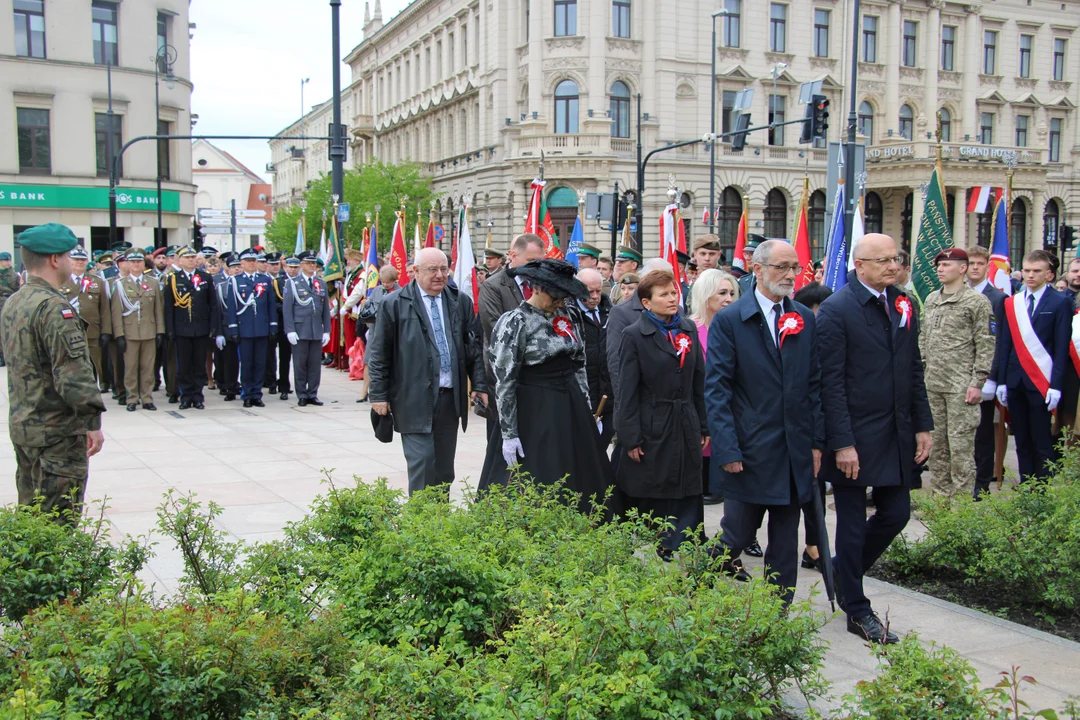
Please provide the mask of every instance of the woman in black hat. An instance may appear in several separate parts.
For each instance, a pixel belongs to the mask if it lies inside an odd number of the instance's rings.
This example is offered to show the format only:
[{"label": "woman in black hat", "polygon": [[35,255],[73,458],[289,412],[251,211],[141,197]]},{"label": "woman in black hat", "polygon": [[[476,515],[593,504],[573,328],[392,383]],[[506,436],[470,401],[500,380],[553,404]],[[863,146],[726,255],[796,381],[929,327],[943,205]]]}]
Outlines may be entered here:
[{"label": "woman in black hat", "polygon": [[582,496],[578,507],[584,512],[591,508],[591,498],[602,500],[607,489],[615,483],[609,462],[593,436],[599,428],[592,415],[600,398],[589,398],[579,312],[574,307],[563,307],[567,297],[588,298],[587,288],[575,278],[576,269],[565,261],[544,259],[506,270],[514,277],[520,277],[532,291],[528,300],[499,318],[493,330],[488,351],[494,377],[501,433],[491,437],[487,453],[501,453],[509,466],[520,464],[520,470],[529,474],[536,483],[552,484],[567,476],[567,488]]}]

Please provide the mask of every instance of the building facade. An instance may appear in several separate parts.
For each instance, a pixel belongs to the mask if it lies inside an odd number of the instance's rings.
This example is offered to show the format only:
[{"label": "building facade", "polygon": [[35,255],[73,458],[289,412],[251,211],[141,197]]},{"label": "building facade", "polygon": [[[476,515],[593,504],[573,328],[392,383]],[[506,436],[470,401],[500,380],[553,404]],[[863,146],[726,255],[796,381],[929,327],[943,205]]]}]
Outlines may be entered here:
[{"label": "building facade", "polygon": [[[267,223],[272,217],[272,186],[229,153],[203,139],[192,142],[192,172],[196,188],[195,206],[197,218],[202,210],[230,211],[234,204],[237,211],[250,210],[264,212]],[[232,236],[199,225],[203,244],[220,249],[231,246]],[[241,232],[238,246],[246,247],[262,244],[263,233],[251,235]]]},{"label": "building facade", "polygon": [[[844,138],[850,98],[851,4],[834,0],[678,0],[524,0],[496,3],[473,0],[416,0],[385,25],[378,7],[365,25],[365,39],[347,57],[353,80],[344,94],[350,104],[351,162],[417,160],[433,177],[446,219],[465,198],[477,223],[492,222],[496,244],[505,244],[522,227],[529,187],[543,157],[549,208],[561,233],[569,231],[582,193],[636,188],[638,133],[644,152],[703,136],[711,123],[711,13],[723,8],[730,14],[716,19],[716,131],[731,130],[736,92],[755,90],[749,109],[754,127],[801,118],[800,84],[817,80],[831,103],[828,141]],[[922,211],[921,187],[929,178],[937,148],[927,138],[942,117],[944,176],[953,209],[954,234],[966,244],[989,240],[989,218],[965,213],[969,188],[1006,185],[1004,158],[1014,158],[1013,256],[1055,238],[1059,225],[1080,223],[1080,132],[1075,111],[1080,99],[1080,0],[971,0],[961,3],[938,0],[865,0],[862,5],[859,75],[855,93],[860,141],[867,146],[865,210],[868,228],[893,234],[908,248]],[[826,237],[828,153],[824,145],[800,145],[797,125],[752,133],[742,152],[720,143],[716,151],[716,200],[709,204],[709,151],[703,143],[656,154],[647,166],[643,199],[645,253],[656,252],[657,223],[672,177],[692,236],[707,231],[702,212],[713,204],[723,245],[732,247],[745,196],[752,230],[771,237],[789,237],[806,176],[810,189],[810,230],[818,258]],[[590,224],[585,239],[607,248],[611,234]],[[298,189],[275,181],[275,196]]]},{"label": "building facade", "polygon": [[[331,171],[328,135],[332,117],[332,103],[327,101],[313,107],[311,111],[279,133],[277,138],[270,141],[271,161],[265,171],[274,177],[272,201],[273,207],[283,207],[300,201],[306,188],[310,182]],[[350,88],[342,91],[342,118],[345,123],[352,117],[352,93]],[[352,154],[347,149],[346,166],[354,165]],[[281,139],[288,138],[324,138],[311,140]]]},{"label": "building facade", "polygon": [[[189,135],[191,129],[188,1],[180,0],[109,2],[102,0],[2,0],[0,12],[0,135],[8,139],[0,144],[0,250],[14,250],[16,235],[27,227],[49,222],[68,224],[90,249],[105,249],[109,243],[109,179],[107,145],[110,134],[114,153],[132,138],[160,134]],[[190,241],[194,208],[190,141],[135,142],[122,156],[117,195],[117,237],[138,246],[163,245]],[[161,177],[161,229],[159,233],[157,178]],[[111,121],[109,111],[109,74],[111,78]]]}]

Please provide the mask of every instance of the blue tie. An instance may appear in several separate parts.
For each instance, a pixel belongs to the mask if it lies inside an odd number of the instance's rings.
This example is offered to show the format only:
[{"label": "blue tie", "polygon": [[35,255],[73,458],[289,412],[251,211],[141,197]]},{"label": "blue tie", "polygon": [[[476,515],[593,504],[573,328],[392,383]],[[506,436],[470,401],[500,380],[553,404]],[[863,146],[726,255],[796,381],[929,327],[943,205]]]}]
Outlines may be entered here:
[{"label": "blue tie", "polygon": [[440,374],[448,374],[450,371],[451,362],[438,304],[436,302],[436,298],[432,296],[428,296],[431,312],[431,317],[440,357]]}]

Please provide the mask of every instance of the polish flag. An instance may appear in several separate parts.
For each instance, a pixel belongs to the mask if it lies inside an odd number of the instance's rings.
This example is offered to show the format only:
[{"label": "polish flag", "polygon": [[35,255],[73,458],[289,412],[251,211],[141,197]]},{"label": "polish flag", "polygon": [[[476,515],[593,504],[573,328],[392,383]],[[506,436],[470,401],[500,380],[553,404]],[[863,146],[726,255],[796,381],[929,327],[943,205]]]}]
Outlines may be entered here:
[{"label": "polish flag", "polygon": [[455,258],[453,278],[458,287],[459,291],[467,295],[473,304],[474,312],[478,312],[479,286],[476,270],[476,263],[468,223],[467,206],[461,205],[458,224],[459,232],[455,250]]},{"label": "polish flag", "polygon": [[661,218],[661,231],[660,256],[671,264],[675,282],[675,287],[679,295],[680,306],[683,302],[681,287],[680,268],[676,252],[679,246],[679,230],[682,225],[679,215],[679,206],[673,203],[666,207]]},{"label": "polish flag", "polygon": [[967,212],[985,213],[992,202],[996,203],[1003,193],[1003,189],[990,186],[981,186],[972,189],[970,198],[967,209]]}]

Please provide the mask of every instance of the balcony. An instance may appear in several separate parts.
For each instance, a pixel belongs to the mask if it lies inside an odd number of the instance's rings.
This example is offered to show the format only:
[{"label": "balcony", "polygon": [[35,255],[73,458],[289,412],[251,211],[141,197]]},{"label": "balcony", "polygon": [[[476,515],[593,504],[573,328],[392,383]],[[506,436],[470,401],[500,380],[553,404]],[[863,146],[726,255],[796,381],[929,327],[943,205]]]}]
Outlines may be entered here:
[{"label": "balcony", "polygon": [[366,115],[362,114],[354,116],[351,131],[354,136],[358,138],[372,138],[374,134],[373,116],[369,114]]}]

